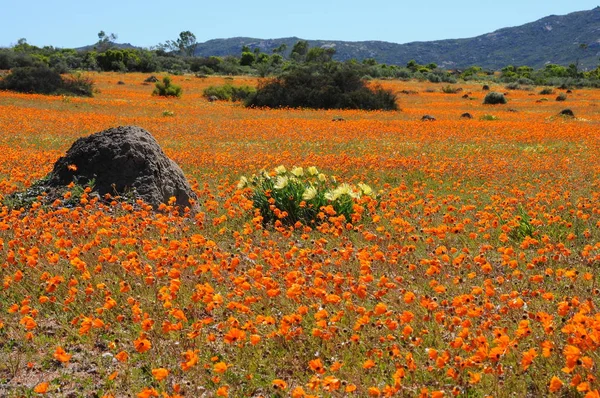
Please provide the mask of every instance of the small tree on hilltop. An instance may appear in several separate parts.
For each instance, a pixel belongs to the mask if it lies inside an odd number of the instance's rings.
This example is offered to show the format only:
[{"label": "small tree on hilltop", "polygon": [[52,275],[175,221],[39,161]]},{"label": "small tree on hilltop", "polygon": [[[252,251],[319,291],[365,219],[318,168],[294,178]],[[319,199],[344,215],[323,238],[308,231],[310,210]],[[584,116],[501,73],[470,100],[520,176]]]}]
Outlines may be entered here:
[{"label": "small tree on hilltop", "polygon": [[110,48],[113,43],[117,40],[118,36],[114,33],[107,35],[104,31],[100,31],[98,34],[98,39],[99,39],[95,47],[98,52],[102,52]]}]

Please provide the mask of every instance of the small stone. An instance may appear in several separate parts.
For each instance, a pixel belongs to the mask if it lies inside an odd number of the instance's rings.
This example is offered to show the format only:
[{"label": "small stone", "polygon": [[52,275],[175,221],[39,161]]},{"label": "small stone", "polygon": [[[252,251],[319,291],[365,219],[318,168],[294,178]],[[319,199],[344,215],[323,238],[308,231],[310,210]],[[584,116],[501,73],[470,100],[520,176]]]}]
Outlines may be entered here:
[{"label": "small stone", "polygon": [[559,114],[560,116],[573,118],[575,117],[574,113],[571,109],[567,108],[565,109],[563,109]]},{"label": "small stone", "polygon": [[428,114],[427,114],[423,116],[422,115],[421,121],[435,121],[436,119],[435,117]]}]

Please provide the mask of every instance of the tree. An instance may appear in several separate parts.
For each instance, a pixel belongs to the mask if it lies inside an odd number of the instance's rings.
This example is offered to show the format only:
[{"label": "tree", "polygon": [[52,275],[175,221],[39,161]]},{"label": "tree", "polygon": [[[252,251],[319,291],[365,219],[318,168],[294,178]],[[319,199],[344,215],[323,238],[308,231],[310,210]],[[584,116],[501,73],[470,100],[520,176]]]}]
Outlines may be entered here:
[{"label": "tree", "polygon": [[331,47],[326,48],[318,47],[310,48],[307,53],[305,58],[306,62],[315,62],[322,63],[331,61],[333,56],[335,53],[335,48]]},{"label": "tree", "polygon": [[255,54],[251,52],[243,52],[240,59],[240,65],[245,66],[249,66],[251,65],[255,62],[256,58]]},{"label": "tree", "polygon": [[291,54],[291,58],[294,60],[299,61],[304,60],[309,48],[309,46],[308,42],[304,40],[301,40],[296,43],[292,49]]},{"label": "tree", "polygon": [[193,56],[195,52],[196,48],[198,44],[196,40],[196,36],[190,31],[183,31],[175,41],[169,41],[166,43],[166,47],[173,51],[178,51],[182,55]]},{"label": "tree", "polygon": [[104,31],[100,31],[98,34],[98,39],[99,39],[95,47],[97,51],[101,52],[106,50],[110,47],[112,43],[117,40],[118,36],[114,33],[107,35]]},{"label": "tree", "polygon": [[281,45],[276,48],[275,48],[272,50],[273,54],[282,54],[286,51],[287,47],[288,46],[284,43],[281,44]]}]

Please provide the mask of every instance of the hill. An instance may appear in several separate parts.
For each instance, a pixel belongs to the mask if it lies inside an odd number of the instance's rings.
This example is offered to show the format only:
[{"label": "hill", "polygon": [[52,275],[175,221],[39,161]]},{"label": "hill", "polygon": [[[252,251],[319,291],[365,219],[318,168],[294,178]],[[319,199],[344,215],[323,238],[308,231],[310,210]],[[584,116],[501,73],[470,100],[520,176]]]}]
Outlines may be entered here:
[{"label": "hill", "polygon": [[[455,39],[399,44],[381,41],[363,41],[359,42],[316,40],[308,40],[311,47],[335,47],[337,60],[373,58],[381,63],[404,65],[412,58],[421,64],[434,63],[447,68],[462,68],[475,65],[493,69],[498,69],[510,64],[531,66],[539,69],[549,63],[565,65],[578,62],[581,68],[596,68],[600,54],[600,6],[591,10],[575,12],[561,16],[552,15],[524,25],[500,29],[490,33],[471,38]],[[243,37],[210,40],[197,45],[196,56],[216,56],[239,55],[243,45],[269,53],[282,44],[286,44],[288,53],[300,38],[294,37],[274,39],[262,39]]]}]

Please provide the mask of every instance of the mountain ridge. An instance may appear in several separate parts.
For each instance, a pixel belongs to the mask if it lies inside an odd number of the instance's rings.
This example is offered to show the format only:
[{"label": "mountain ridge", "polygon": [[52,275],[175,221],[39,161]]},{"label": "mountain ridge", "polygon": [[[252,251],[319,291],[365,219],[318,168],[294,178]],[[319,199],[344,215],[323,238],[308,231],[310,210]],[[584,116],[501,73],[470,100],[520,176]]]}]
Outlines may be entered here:
[{"label": "mountain ridge", "polygon": [[[341,60],[373,58],[381,63],[405,65],[411,58],[422,64],[435,63],[444,68],[463,68],[474,65],[495,69],[511,64],[524,65],[540,68],[549,63],[565,65],[578,62],[581,68],[596,68],[600,54],[600,5],[591,10],[575,12],[563,15],[549,15],[536,21],[517,26],[503,28],[471,38],[449,39],[430,41],[418,41],[401,44],[384,41],[375,41],[307,40],[311,47],[336,47],[335,59]],[[243,37],[234,37],[223,39],[212,39],[198,44],[195,55],[202,56],[216,56],[239,55],[243,45],[269,53],[282,44],[286,44],[288,53],[296,42],[301,39],[297,37],[266,39]],[[587,47],[580,47],[581,43]]]},{"label": "mountain ridge", "polygon": [[[598,66],[600,54],[600,5],[590,10],[578,11],[563,15],[550,15],[522,25],[502,28],[494,31],[470,38],[449,39],[429,41],[417,41],[401,44],[384,41],[371,40],[367,41],[307,40],[311,47],[333,47],[337,50],[333,58],[340,61],[355,59],[361,61],[371,57],[380,63],[404,66],[411,59],[420,64],[434,63],[441,67],[449,69],[460,69],[475,65],[490,69],[499,69],[508,65],[520,66],[525,65],[538,69],[550,64],[568,65],[574,63],[581,69],[593,69]],[[283,44],[287,45],[286,55],[288,55],[296,42],[303,39],[294,36],[282,38],[268,39],[245,37],[219,38],[197,43],[194,55],[207,57],[212,56],[239,56],[243,46],[269,53]],[[113,43],[116,48],[137,48],[128,43],[123,44]],[[82,50],[94,49],[94,45],[77,49]]]}]

